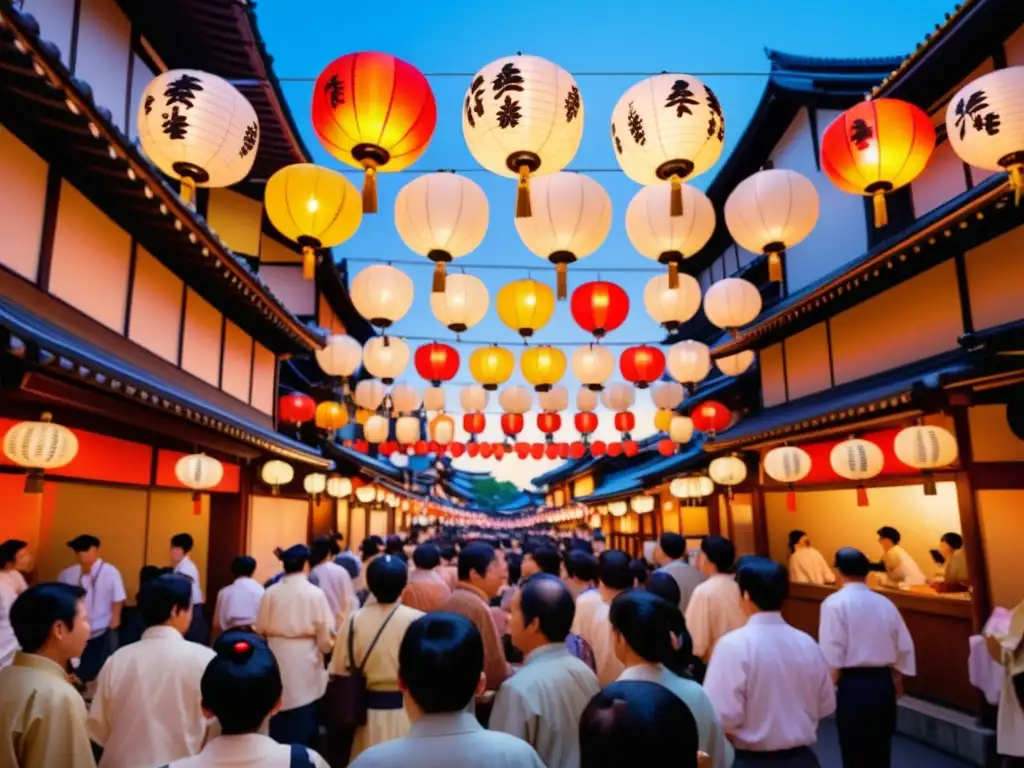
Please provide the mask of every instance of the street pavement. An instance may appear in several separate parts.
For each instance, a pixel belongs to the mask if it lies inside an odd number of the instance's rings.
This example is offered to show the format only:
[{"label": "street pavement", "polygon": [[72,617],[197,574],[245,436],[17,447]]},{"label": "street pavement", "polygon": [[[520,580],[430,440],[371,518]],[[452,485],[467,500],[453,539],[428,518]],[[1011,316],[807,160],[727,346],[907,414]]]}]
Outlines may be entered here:
[{"label": "street pavement", "polygon": [[[962,768],[973,765],[941,751],[933,749],[922,743],[897,734],[894,739],[891,765],[895,768]],[[823,768],[842,768],[842,764],[835,721],[832,717],[820,723],[817,743],[814,749]]]}]

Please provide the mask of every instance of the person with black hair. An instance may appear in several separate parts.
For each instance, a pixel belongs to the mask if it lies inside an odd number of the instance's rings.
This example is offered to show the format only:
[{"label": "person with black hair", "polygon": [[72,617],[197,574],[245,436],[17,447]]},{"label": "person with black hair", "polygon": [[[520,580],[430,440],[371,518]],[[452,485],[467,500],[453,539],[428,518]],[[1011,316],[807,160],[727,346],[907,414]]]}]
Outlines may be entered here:
[{"label": "person with black hair", "polygon": [[399,648],[398,661],[399,684],[411,725],[407,736],[377,745],[360,754],[349,768],[391,768],[404,765],[427,768],[544,768],[544,764],[529,743],[508,734],[484,729],[472,712],[471,704],[486,688],[484,643],[474,623],[462,615],[440,612],[423,615],[409,626]]},{"label": "person with black hair", "polygon": [[567,587],[575,600],[586,591],[597,590],[598,560],[590,553],[576,549],[567,553],[565,559],[566,576],[565,581]]},{"label": "person with black hair", "polygon": [[270,736],[280,743],[310,745],[317,734],[317,704],[326,690],[328,677],[322,657],[333,649],[336,620],[323,591],[308,580],[310,550],[303,544],[297,544],[280,553],[285,575],[279,582],[266,589],[259,606],[255,630],[266,637],[281,669],[284,688],[280,710],[270,720]]},{"label": "person with black hair", "polygon": [[439,610],[441,606],[451,595],[451,591],[438,571],[441,560],[440,552],[436,545],[429,543],[417,545],[412,554],[414,568],[409,575],[409,580],[402,596],[403,605],[425,612]]},{"label": "person with black hair", "polygon": [[174,571],[190,579],[192,583],[192,602],[193,620],[185,636],[187,640],[205,644],[209,639],[209,628],[204,609],[204,599],[200,581],[199,570],[191,558],[191,553],[194,547],[194,539],[189,533],[180,533],[173,536],[170,543],[170,559]]},{"label": "person with black hair", "polygon": [[686,540],[681,534],[670,532],[663,532],[660,537],[654,552],[654,560],[660,571],[671,575],[678,585],[680,594],[679,605],[680,612],[685,614],[694,590],[705,581],[705,576],[695,567],[690,565],[686,559]]},{"label": "person with black hair", "polygon": [[377,557],[383,554],[385,543],[384,539],[377,535],[369,535],[360,543],[361,571],[360,576],[353,582],[360,605],[364,605],[370,594],[365,581],[366,572],[370,563]]},{"label": "person with black hair", "polygon": [[401,604],[400,599],[408,581],[408,570],[403,558],[393,554],[383,554],[372,561],[366,571],[366,580],[374,599],[355,612],[341,627],[330,667],[330,675],[345,676],[359,668],[366,680],[368,713],[366,724],[356,728],[351,749],[350,760],[376,744],[405,736],[410,725],[398,683],[398,651],[407,629],[423,612]]},{"label": "person with black hair", "polygon": [[264,639],[250,632],[230,630],[220,636],[214,644],[215,656],[206,667],[201,680],[202,709],[209,718],[217,718],[221,734],[209,741],[198,754],[173,762],[164,768],[230,768],[243,765],[247,768],[328,768],[328,762],[313,750],[300,745],[281,745],[260,732],[267,719],[279,706],[282,688],[281,675],[276,661]]},{"label": "person with black hair", "polygon": [[693,654],[707,663],[719,639],[727,633],[745,625],[747,617],[742,608],[739,588],[731,572],[735,561],[735,548],[730,540],[718,535],[709,535],[703,539],[697,567],[706,579],[694,589],[685,614],[685,619],[693,644]]},{"label": "person with black hair", "polygon": [[102,768],[135,768],[139,766],[158,766],[199,752],[208,735],[208,722],[200,706],[200,681],[207,665],[215,654],[209,647],[185,640],[184,636],[193,620],[192,604],[193,582],[182,574],[162,573],[143,585],[139,594],[139,611],[146,628],[140,641],[115,651],[101,671],[87,721],[90,738],[104,750],[99,763]]},{"label": "person with black hair", "polygon": [[9,618],[21,650],[15,653],[12,663],[0,670],[0,765],[18,768],[96,768],[86,725],[87,713],[82,696],[67,680],[66,671],[71,659],[81,656],[91,633],[84,599],[85,591],[79,587],[58,583],[45,583],[30,587],[20,594],[11,607]]},{"label": "person with black hair", "polygon": [[614,651],[613,634],[609,616],[610,604],[615,597],[634,586],[634,576],[629,555],[621,550],[607,550],[599,556],[599,599],[591,608],[591,603],[581,604],[582,595],[576,606],[578,613],[585,609],[591,613],[580,622],[574,622],[573,631],[582,636],[593,651],[599,683],[606,686],[617,679],[624,669]]},{"label": "person with black hair", "polygon": [[641,766],[662,764],[670,757],[672,764],[684,768],[698,768],[699,744],[698,727],[693,715],[681,699],[662,686],[651,682],[621,681],[605,686],[588,704],[579,722],[579,739],[581,747],[580,768],[617,768],[634,765]]},{"label": "person with black hair", "polygon": [[321,535],[313,538],[311,549],[311,576],[315,576],[315,582],[324,592],[331,610],[339,625],[359,607],[359,601],[349,572],[333,560],[333,551],[336,545],[332,536]]},{"label": "person with black hair", "polygon": [[867,587],[865,580],[870,570],[868,558],[857,549],[846,547],[836,551],[835,564],[840,574],[841,588],[821,603],[819,633],[821,651],[838,684],[836,719],[844,765],[848,768],[860,766],[889,767],[891,758],[891,742],[896,723],[897,697],[902,689],[902,675],[915,675],[916,669],[914,644],[902,616],[891,600]]},{"label": "person with black hair", "polygon": [[[118,631],[118,648],[123,647],[139,641],[144,633],[146,626],[141,614],[139,606],[139,594],[136,593],[136,604],[132,606],[126,605],[122,612],[122,621]],[[172,569],[153,565],[145,565],[140,569],[139,576],[140,589],[153,579],[165,572],[173,572]]]},{"label": "person with black hair", "polygon": [[0,544],[0,668],[9,665],[13,660],[18,644],[8,617],[10,610],[18,596],[28,588],[23,574],[32,570],[32,557],[26,541],[10,539]]},{"label": "person with black hair", "polygon": [[229,585],[224,587],[218,592],[214,613],[214,630],[215,636],[230,629],[239,629],[252,630],[255,626],[261,600],[266,589],[253,578],[257,564],[256,560],[250,556],[242,555],[234,558],[229,565],[235,580]]},{"label": "person with black hair", "polygon": [[830,672],[820,649],[812,637],[786,623],[780,611],[789,589],[789,579],[784,567],[766,558],[747,555],[740,564],[736,575],[744,612],[750,616],[747,624],[726,634],[718,641],[708,667],[703,686],[736,750],[735,767],[766,766],[790,766],[794,768],[817,768],[820,764],[810,747],[816,742],[819,721],[836,711],[835,690]]},{"label": "person with black hair", "polygon": [[528,578],[538,573],[543,573],[560,577],[562,570],[562,558],[558,550],[554,545],[541,543],[527,548],[522,559],[522,578]]},{"label": "person with black hair", "polygon": [[458,566],[457,562],[458,554],[458,550],[454,542],[448,541],[444,541],[440,546],[441,563],[439,567],[439,572],[449,589],[454,590],[458,582]]},{"label": "person with black hair", "polygon": [[488,728],[509,733],[530,743],[549,768],[575,768],[579,763],[579,746],[576,735],[579,718],[587,704],[600,688],[596,675],[585,663],[571,655],[565,644],[575,612],[575,604],[569,591],[557,576],[540,572],[524,580],[512,602],[510,628],[512,643],[526,658],[517,673],[504,682],[496,695]]},{"label": "person with black hair", "polygon": [[[682,612],[677,609],[672,618],[672,626],[671,630],[674,652],[663,663],[668,670],[681,677],[695,679],[695,660],[692,651],[692,641],[686,627]],[[680,592],[678,584],[671,574],[662,568],[651,574],[645,587],[646,591],[667,601],[670,605],[678,606],[680,599]]]},{"label": "person with black hair", "polygon": [[630,569],[634,578],[634,587],[643,588],[651,571],[648,567],[647,562],[642,558],[635,558],[630,561]]},{"label": "person with black hair", "polygon": [[788,535],[788,546],[790,554],[788,562],[788,570],[791,581],[822,585],[835,583],[836,577],[834,572],[820,552],[812,546],[808,535],[803,530],[791,530]]},{"label": "person with black hair", "polygon": [[599,556],[606,548],[606,538],[604,532],[600,529],[595,529],[591,540],[592,548],[592,555]]},{"label": "person with black hair", "polygon": [[965,553],[963,547],[963,539],[960,534],[953,532],[947,532],[941,536],[938,550],[943,561],[941,574],[930,582],[942,591],[961,591],[969,588],[970,581]]},{"label": "person with black hair", "polygon": [[883,551],[881,563],[884,568],[888,582],[894,586],[920,586],[928,583],[925,575],[911,555],[900,545],[901,535],[898,530],[890,526],[884,526],[877,530],[879,544]]}]

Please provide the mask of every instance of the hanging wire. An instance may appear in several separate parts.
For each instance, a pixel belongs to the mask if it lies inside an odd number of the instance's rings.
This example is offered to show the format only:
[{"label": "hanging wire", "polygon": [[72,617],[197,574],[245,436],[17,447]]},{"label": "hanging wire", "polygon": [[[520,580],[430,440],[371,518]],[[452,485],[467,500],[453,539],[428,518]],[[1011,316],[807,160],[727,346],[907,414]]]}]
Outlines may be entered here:
[{"label": "hanging wire", "polygon": [[[451,339],[442,339],[443,343],[459,344],[469,346],[502,346],[506,347],[520,343],[520,339],[507,340],[501,341],[485,340]],[[536,343],[541,346],[566,347],[578,347],[587,346],[597,343],[593,338],[587,340],[577,341],[543,341],[537,340]],[[643,341],[611,341],[603,339],[599,342],[599,346],[612,347],[624,347],[657,344],[662,342],[649,340]],[[428,342],[438,341],[438,335],[428,336],[408,335],[400,333],[393,333],[388,335],[395,336],[407,341]]]},{"label": "hanging wire", "polygon": [[[495,270],[527,272],[527,274],[535,270],[553,272],[557,268],[553,265],[530,264],[532,265],[503,263],[469,264],[458,263],[457,267],[464,272],[468,270]],[[662,266],[642,267],[590,267],[573,265],[572,272],[603,273],[603,272],[628,273],[664,274],[666,269]],[[435,269],[434,263],[424,259],[388,259],[386,263],[390,265],[397,265]],[[343,257],[346,262],[353,263],[365,263],[376,264],[381,262],[380,258],[360,257]]]},{"label": "hanging wire", "polygon": [[[669,73],[663,70],[659,72],[651,71],[580,71],[571,73],[574,78],[587,77],[607,77],[611,78],[628,77],[644,78]],[[733,70],[711,71],[688,70],[687,74],[697,77],[737,77],[766,78],[774,74],[769,71],[755,71]],[[428,78],[473,78],[477,72],[428,72],[422,74]],[[793,72],[777,73],[777,75],[790,79],[813,79],[820,78],[820,74],[809,72]],[[309,83],[317,81],[317,77],[300,76],[298,77],[277,77],[281,83]]]}]

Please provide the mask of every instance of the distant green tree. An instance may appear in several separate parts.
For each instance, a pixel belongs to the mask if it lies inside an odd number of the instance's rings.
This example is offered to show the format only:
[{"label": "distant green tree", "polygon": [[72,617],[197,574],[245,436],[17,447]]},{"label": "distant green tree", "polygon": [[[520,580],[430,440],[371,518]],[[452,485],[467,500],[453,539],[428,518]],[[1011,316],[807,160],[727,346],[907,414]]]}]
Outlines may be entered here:
[{"label": "distant green tree", "polygon": [[485,477],[473,480],[473,490],[477,503],[486,507],[497,508],[515,499],[519,493],[519,489],[511,482],[498,480],[492,477]]}]

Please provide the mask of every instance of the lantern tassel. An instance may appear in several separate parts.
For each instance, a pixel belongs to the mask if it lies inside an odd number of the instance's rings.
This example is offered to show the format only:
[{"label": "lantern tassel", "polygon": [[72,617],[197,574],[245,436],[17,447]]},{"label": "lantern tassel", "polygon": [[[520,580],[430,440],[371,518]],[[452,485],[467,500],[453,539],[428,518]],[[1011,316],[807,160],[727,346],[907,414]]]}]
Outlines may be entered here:
[{"label": "lantern tassel", "polygon": [[303,263],[302,275],[304,280],[313,280],[315,276],[316,262],[316,253],[314,248],[308,244],[302,247]]},{"label": "lantern tassel", "polygon": [[678,289],[679,285],[678,268],[678,264],[674,261],[669,263],[668,268],[668,286],[670,290]]},{"label": "lantern tassel", "polygon": [[797,503],[796,494],[792,484],[790,484],[786,496],[786,508],[788,512],[793,513],[797,512]]},{"label": "lantern tassel", "polygon": [[683,214],[683,202],[681,188],[681,178],[677,175],[672,175],[670,179],[670,217],[681,217]]},{"label": "lantern tassel", "polygon": [[556,265],[556,290],[557,300],[565,300],[567,297],[567,263],[561,262]]},{"label": "lantern tassel", "polygon": [[519,178],[516,209],[516,218],[527,218],[532,217],[532,213],[530,197],[529,177],[530,171],[526,164],[519,167]]},{"label": "lantern tassel", "polygon": [[183,176],[180,180],[180,197],[183,203],[191,209],[196,210],[196,187],[195,180],[188,176]]},{"label": "lantern tassel", "polygon": [[433,274],[432,293],[444,293],[446,284],[446,264],[442,260],[435,263],[435,269]]},{"label": "lantern tassel", "polygon": [[867,491],[864,485],[859,485],[856,487],[857,503],[857,507],[865,507],[869,506],[869,501]]},{"label": "lantern tassel", "polygon": [[202,494],[196,491],[193,495],[193,511],[194,515],[201,515],[202,509]]},{"label": "lantern tassel", "polygon": [[873,193],[873,200],[875,228],[885,227],[888,223],[887,208],[885,194],[884,190],[879,190]]},{"label": "lantern tassel", "polygon": [[1024,191],[1024,175],[1021,170],[1024,169],[1024,165],[1017,164],[1009,167],[1008,171],[1010,187],[1014,192],[1014,198],[1015,206],[1019,206],[1022,194]]},{"label": "lantern tassel", "polygon": [[783,269],[782,260],[784,252],[773,252],[768,254],[768,264],[769,280],[774,283],[781,283],[783,279]]},{"label": "lantern tassel", "polygon": [[923,472],[923,485],[924,495],[931,496],[937,495],[937,489],[935,479],[933,473],[927,470]]},{"label": "lantern tassel", "polygon": [[377,172],[375,167],[368,165],[365,169],[364,181],[362,193],[362,209],[364,214],[373,214],[378,212],[378,205],[376,176]]}]

